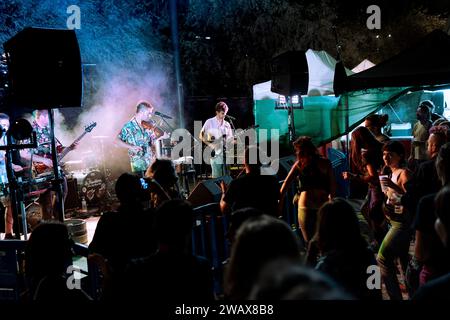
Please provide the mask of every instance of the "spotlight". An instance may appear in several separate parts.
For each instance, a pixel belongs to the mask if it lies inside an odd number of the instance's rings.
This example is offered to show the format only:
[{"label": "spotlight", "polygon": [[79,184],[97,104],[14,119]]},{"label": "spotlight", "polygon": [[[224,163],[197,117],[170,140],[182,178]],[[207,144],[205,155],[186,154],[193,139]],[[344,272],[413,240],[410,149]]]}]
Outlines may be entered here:
[{"label": "spotlight", "polygon": [[279,95],[279,103],[282,104],[286,104],[286,97],[283,95]]},{"label": "spotlight", "polygon": [[291,100],[293,104],[298,104],[299,102],[299,96],[297,95],[293,95],[295,96],[292,96]]}]

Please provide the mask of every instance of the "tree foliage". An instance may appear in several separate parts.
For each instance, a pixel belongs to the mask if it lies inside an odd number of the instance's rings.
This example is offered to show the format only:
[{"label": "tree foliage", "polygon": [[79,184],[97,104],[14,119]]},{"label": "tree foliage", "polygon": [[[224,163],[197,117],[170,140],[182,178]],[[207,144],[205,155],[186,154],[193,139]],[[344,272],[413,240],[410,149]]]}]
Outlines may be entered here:
[{"label": "tree foliage", "polygon": [[[365,0],[356,5],[334,0],[178,0],[181,66],[186,95],[230,95],[251,96],[252,84],[270,79],[270,61],[277,54],[290,50],[324,50],[336,57],[337,53],[333,26],[336,27],[342,58],[346,66],[351,68],[366,58],[378,63],[399,52],[433,29],[444,27],[449,12],[444,10],[447,1],[439,1],[432,6],[423,0],[401,1],[396,5],[388,0],[379,0],[382,13],[382,30],[368,30],[366,26],[367,15],[366,10],[371,1]],[[71,0],[8,0],[0,2],[0,24],[5,27],[0,30],[0,41],[4,42],[26,26],[37,26],[64,29],[67,17],[66,8],[72,4],[80,5],[82,15],[82,28],[77,30],[83,61],[97,64],[99,70],[115,68],[119,70],[145,70],[157,68],[168,75],[174,82],[173,57],[173,45],[171,37],[169,0],[132,0],[128,1],[106,0],[75,1]]]}]

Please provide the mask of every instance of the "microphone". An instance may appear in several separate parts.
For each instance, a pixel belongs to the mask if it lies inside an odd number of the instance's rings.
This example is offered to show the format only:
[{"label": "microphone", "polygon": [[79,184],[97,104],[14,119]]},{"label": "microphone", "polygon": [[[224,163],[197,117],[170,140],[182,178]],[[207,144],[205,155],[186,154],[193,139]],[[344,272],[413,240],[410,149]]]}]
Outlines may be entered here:
[{"label": "microphone", "polygon": [[224,116],[234,121],[236,120],[236,118],[227,114],[227,115]]},{"label": "microphone", "polygon": [[155,110],[154,114],[163,118],[170,119],[172,119],[172,117],[164,114],[160,112],[156,111]]}]

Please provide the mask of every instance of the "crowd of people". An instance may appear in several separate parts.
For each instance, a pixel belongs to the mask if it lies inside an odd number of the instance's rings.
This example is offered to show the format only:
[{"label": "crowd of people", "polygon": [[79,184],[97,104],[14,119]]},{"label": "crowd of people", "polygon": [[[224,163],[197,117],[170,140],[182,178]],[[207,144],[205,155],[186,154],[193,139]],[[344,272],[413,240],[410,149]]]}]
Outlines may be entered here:
[{"label": "crowd of people", "polygon": [[[180,194],[177,188],[177,177],[171,160],[157,159],[149,165],[144,178],[125,172],[117,181],[115,190],[120,203],[118,211],[104,213],[100,219],[89,247],[89,262],[102,273],[102,293],[99,299],[106,301],[162,301],[266,300],[354,300],[382,300],[384,289],[390,300],[413,299],[450,299],[450,147],[448,122],[441,121],[430,124],[431,111],[423,102],[418,109],[418,122],[414,132],[420,132],[411,148],[425,148],[426,158],[414,158],[423,152],[413,151],[409,154],[401,142],[391,139],[379,129],[388,121],[385,116],[371,115],[366,120],[366,126],[358,127],[352,134],[350,158],[351,170],[343,173],[343,178],[366,187],[367,193],[361,209],[345,198],[336,197],[336,181],[331,162],[319,154],[310,137],[299,137],[293,144],[296,160],[281,186],[275,176],[261,176],[261,162],[251,163],[249,153],[259,154],[257,145],[248,147],[244,157],[245,173],[227,185],[221,183],[222,198],[217,205],[227,224],[227,240],[231,246],[231,251],[224,261],[224,272],[219,275],[222,291],[213,285],[218,275],[207,258],[195,255],[192,249],[192,234],[195,220],[193,208]],[[73,299],[86,300],[93,299],[81,290],[75,294],[64,285],[67,267],[71,263],[70,240],[64,224],[53,222],[40,224],[33,232],[27,246],[26,265],[29,288],[27,299],[44,300]],[[297,205],[299,234],[283,219],[282,209],[285,201],[292,201]],[[294,185],[297,191],[295,199],[288,199],[286,191]],[[369,226],[369,235],[361,230],[361,220]],[[380,282],[370,276],[379,269]],[[398,277],[406,284],[403,290]]]}]

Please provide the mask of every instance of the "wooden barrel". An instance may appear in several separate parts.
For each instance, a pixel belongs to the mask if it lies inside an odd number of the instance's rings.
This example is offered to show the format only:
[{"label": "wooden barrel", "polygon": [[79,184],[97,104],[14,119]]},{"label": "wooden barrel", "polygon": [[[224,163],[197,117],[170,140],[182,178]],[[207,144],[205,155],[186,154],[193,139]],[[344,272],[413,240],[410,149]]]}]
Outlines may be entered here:
[{"label": "wooden barrel", "polygon": [[73,241],[77,243],[87,244],[88,242],[88,237],[86,223],[84,220],[78,219],[69,219],[64,221],[68,229],[70,235]]}]

